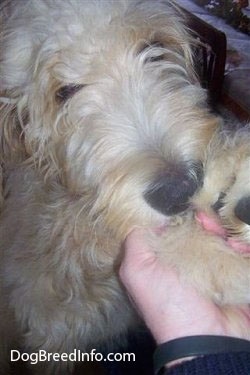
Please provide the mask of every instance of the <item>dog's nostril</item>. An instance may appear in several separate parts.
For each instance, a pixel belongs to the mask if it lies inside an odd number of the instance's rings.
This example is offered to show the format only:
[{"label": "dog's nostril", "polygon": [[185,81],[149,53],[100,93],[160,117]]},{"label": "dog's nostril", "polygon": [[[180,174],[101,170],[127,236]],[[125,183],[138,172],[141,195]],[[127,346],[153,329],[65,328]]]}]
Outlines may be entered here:
[{"label": "dog's nostril", "polygon": [[172,166],[154,181],[144,195],[145,199],[152,207],[165,215],[173,215],[181,212],[188,208],[189,204],[189,199],[195,192],[201,184],[203,179],[202,167],[195,163],[191,168],[182,165]]},{"label": "dog's nostril", "polygon": [[250,196],[246,196],[246,197],[241,198],[238,202],[234,210],[235,215],[238,219],[247,224],[250,225]]}]

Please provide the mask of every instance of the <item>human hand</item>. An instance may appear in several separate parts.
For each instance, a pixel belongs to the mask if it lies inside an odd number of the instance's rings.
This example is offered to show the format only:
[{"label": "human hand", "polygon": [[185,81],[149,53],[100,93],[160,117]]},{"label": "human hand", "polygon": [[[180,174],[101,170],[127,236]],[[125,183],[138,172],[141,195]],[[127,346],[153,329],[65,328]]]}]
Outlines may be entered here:
[{"label": "human hand", "polygon": [[147,240],[148,229],[135,229],[128,236],[124,245],[124,257],[120,269],[120,277],[130,296],[146,324],[151,331],[157,343],[160,344],[180,337],[198,335],[217,335],[230,336],[249,339],[250,325],[250,310],[248,306],[244,305],[232,307],[220,307],[210,300],[199,294],[199,292],[189,285],[183,285],[175,269],[161,263]]}]

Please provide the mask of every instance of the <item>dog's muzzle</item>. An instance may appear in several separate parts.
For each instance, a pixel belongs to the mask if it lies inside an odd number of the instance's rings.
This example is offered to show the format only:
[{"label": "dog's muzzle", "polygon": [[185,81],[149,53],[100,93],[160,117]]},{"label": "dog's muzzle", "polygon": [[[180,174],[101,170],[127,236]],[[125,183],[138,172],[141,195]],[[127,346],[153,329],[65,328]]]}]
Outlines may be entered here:
[{"label": "dog's muzzle", "polygon": [[173,164],[168,166],[167,170],[161,173],[156,178],[145,193],[144,198],[150,206],[163,214],[168,216],[177,214],[182,212],[189,207],[189,200],[202,185],[203,179],[203,170],[202,165],[199,161],[198,163],[178,164]]}]

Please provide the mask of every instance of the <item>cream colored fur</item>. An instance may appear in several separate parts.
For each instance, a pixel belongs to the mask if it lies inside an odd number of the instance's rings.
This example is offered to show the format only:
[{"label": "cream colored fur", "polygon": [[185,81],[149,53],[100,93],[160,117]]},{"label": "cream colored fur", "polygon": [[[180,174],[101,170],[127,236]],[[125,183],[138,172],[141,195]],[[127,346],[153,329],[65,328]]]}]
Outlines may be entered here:
[{"label": "cream colored fur", "polygon": [[[0,327],[2,358],[13,347],[21,346],[24,351],[34,351],[41,348],[51,352],[70,352],[75,348],[87,350],[103,342],[117,342],[138,320],[117,277],[122,244],[128,232],[135,226],[154,226],[168,223],[170,218],[150,206],[143,197],[153,180],[173,163],[190,165],[194,161],[204,162],[207,146],[220,120],[210,113],[206,104],[206,92],[200,87],[194,71],[190,45],[194,42],[181,21],[182,17],[171,1],[94,0],[89,1],[65,0],[13,0],[2,5],[1,58],[0,64],[1,106],[0,126],[2,181],[3,188],[0,227],[1,249],[1,266]],[[41,374],[71,373],[73,369],[65,367],[65,363],[36,367],[35,372]],[[193,270],[194,266],[191,254],[186,267]],[[9,373],[2,360],[1,367],[4,375]]]}]

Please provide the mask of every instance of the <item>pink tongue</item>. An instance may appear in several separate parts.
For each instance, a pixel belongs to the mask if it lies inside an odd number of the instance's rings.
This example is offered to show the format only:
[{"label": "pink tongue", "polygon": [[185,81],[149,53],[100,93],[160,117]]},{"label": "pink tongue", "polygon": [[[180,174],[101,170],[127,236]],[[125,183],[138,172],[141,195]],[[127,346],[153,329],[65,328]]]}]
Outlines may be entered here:
[{"label": "pink tongue", "polygon": [[233,238],[227,238],[227,234],[226,230],[222,227],[217,219],[209,216],[203,212],[198,212],[196,215],[196,219],[202,226],[205,230],[209,232],[224,238],[229,246],[235,250],[236,252],[244,254],[249,253],[250,255],[250,245],[244,243]]},{"label": "pink tongue", "polygon": [[214,218],[207,215],[203,212],[198,212],[196,215],[196,217],[197,221],[201,224],[204,229],[214,234],[224,237],[226,236],[226,232],[224,228],[220,225],[219,221]]},{"label": "pink tongue", "polygon": [[232,238],[228,238],[227,243],[235,250],[240,253],[245,254],[249,253],[250,255],[250,245],[244,243]]}]

